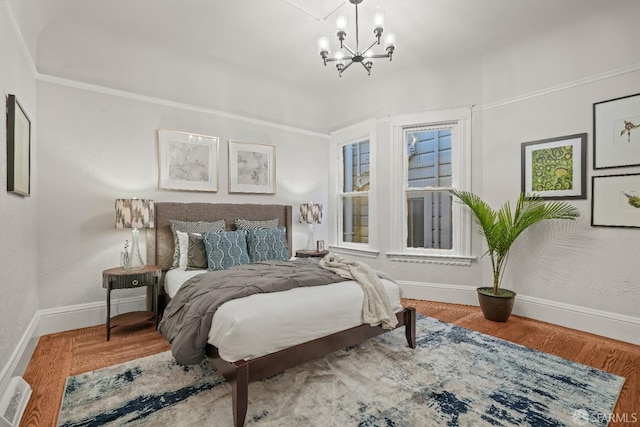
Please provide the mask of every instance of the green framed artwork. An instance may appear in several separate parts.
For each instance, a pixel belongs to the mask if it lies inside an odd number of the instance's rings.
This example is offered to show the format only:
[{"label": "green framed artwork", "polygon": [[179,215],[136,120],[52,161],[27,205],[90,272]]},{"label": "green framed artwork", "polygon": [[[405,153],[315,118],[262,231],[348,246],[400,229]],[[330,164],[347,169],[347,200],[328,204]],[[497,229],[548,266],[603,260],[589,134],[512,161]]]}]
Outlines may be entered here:
[{"label": "green framed artwork", "polygon": [[521,186],[522,192],[528,195],[536,195],[544,199],[586,199],[586,161],[587,133],[572,135],[522,143],[521,148]]}]

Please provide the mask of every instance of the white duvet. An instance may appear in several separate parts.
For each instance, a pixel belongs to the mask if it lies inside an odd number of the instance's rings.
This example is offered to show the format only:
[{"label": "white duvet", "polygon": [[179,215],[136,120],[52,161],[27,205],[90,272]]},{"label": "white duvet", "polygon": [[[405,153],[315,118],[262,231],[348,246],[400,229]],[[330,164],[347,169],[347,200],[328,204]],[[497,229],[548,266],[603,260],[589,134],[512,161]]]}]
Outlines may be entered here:
[{"label": "white duvet", "polygon": [[[346,281],[327,285],[292,289],[288,291],[253,295],[243,298],[230,301],[220,306],[214,316],[209,334],[208,342],[218,348],[220,356],[226,361],[249,360],[362,324],[363,291],[355,281]],[[179,270],[169,270],[166,275],[164,287],[167,294],[172,298],[186,279],[206,271],[202,270],[183,271]],[[382,280],[389,299],[392,310],[396,313],[402,310],[399,287],[388,280]]]}]

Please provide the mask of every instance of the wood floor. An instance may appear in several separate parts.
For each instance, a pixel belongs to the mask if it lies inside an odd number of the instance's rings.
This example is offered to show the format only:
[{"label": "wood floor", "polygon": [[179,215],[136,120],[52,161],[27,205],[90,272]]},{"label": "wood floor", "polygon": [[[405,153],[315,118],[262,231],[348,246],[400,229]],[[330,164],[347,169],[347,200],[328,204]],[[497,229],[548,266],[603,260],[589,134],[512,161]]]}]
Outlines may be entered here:
[{"label": "wood floor", "polygon": [[[614,412],[610,426],[625,426],[640,425],[640,346],[634,345],[512,315],[507,323],[496,323],[485,320],[478,307],[410,300],[403,300],[404,304],[414,306],[419,313],[555,355],[613,373],[627,378]],[[42,336],[24,375],[25,380],[32,386],[32,395],[21,422],[20,426],[55,426],[62,397],[66,377],[169,350],[168,342],[154,329],[152,321],[141,325],[112,329],[111,340],[106,342],[105,325]]]}]

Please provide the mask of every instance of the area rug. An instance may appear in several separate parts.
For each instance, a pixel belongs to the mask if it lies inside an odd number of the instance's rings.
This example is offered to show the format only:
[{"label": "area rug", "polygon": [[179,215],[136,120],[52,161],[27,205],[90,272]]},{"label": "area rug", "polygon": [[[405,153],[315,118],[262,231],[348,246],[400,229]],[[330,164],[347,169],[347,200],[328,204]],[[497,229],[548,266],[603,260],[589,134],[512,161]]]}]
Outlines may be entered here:
[{"label": "area rug", "polygon": [[[612,412],[624,382],[623,378],[586,366],[420,315],[417,321],[417,349],[407,348],[404,329],[395,330],[356,346],[342,350],[261,381],[249,384],[249,404],[246,426],[359,426],[363,427],[390,426],[402,427],[421,426],[606,426],[607,415]],[[169,351],[159,354],[68,378],[58,422],[59,426],[123,425],[134,426],[232,426],[230,388],[209,362],[187,367],[177,366]]]}]

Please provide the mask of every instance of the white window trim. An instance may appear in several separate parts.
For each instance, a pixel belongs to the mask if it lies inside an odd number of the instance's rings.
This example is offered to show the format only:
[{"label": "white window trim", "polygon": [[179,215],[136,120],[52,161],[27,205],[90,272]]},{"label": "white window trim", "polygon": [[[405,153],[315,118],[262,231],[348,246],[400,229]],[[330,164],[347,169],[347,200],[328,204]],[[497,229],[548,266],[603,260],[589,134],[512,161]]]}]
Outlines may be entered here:
[{"label": "white window trim", "polygon": [[[330,214],[330,229],[337,231],[330,238],[330,247],[343,253],[356,255],[379,254],[378,250],[374,249],[377,241],[377,203],[377,174],[376,167],[377,151],[376,144],[377,126],[375,118],[365,121],[331,133],[330,158],[330,176],[334,178],[330,180],[330,194],[333,199],[332,205],[336,207]],[[342,147],[349,144],[357,143],[368,139],[370,148],[369,166],[370,174],[370,190],[368,191],[369,217],[368,227],[369,231],[368,243],[355,243],[342,241],[343,230],[341,218],[342,212],[342,195],[347,194],[342,191],[343,176],[344,172],[341,164],[342,156]]]},{"label": "white window trim", "polygon": [[452,209],[452,223],[454,227],[451,250],[412,248],[406,247],[408,229],[407,222],[406,186],[408,159],[405,153],[404,129],[409,127],[424,126],[453,125],[455,130],[452,140],[453,153],[452,162],[453,181],[452,188],[471,191],[471,106],[452,108],[398,116],[391,118],[391,139],[393,148],[392,169],[392,181],[395,185],[392,195],[392,224],[402,224],[402,232],[393,237],[391,248],[387,255],[389,261],[430,263],[454,265],[469,265],[475,257],[471,256],[471,215],[455,197]]}]

